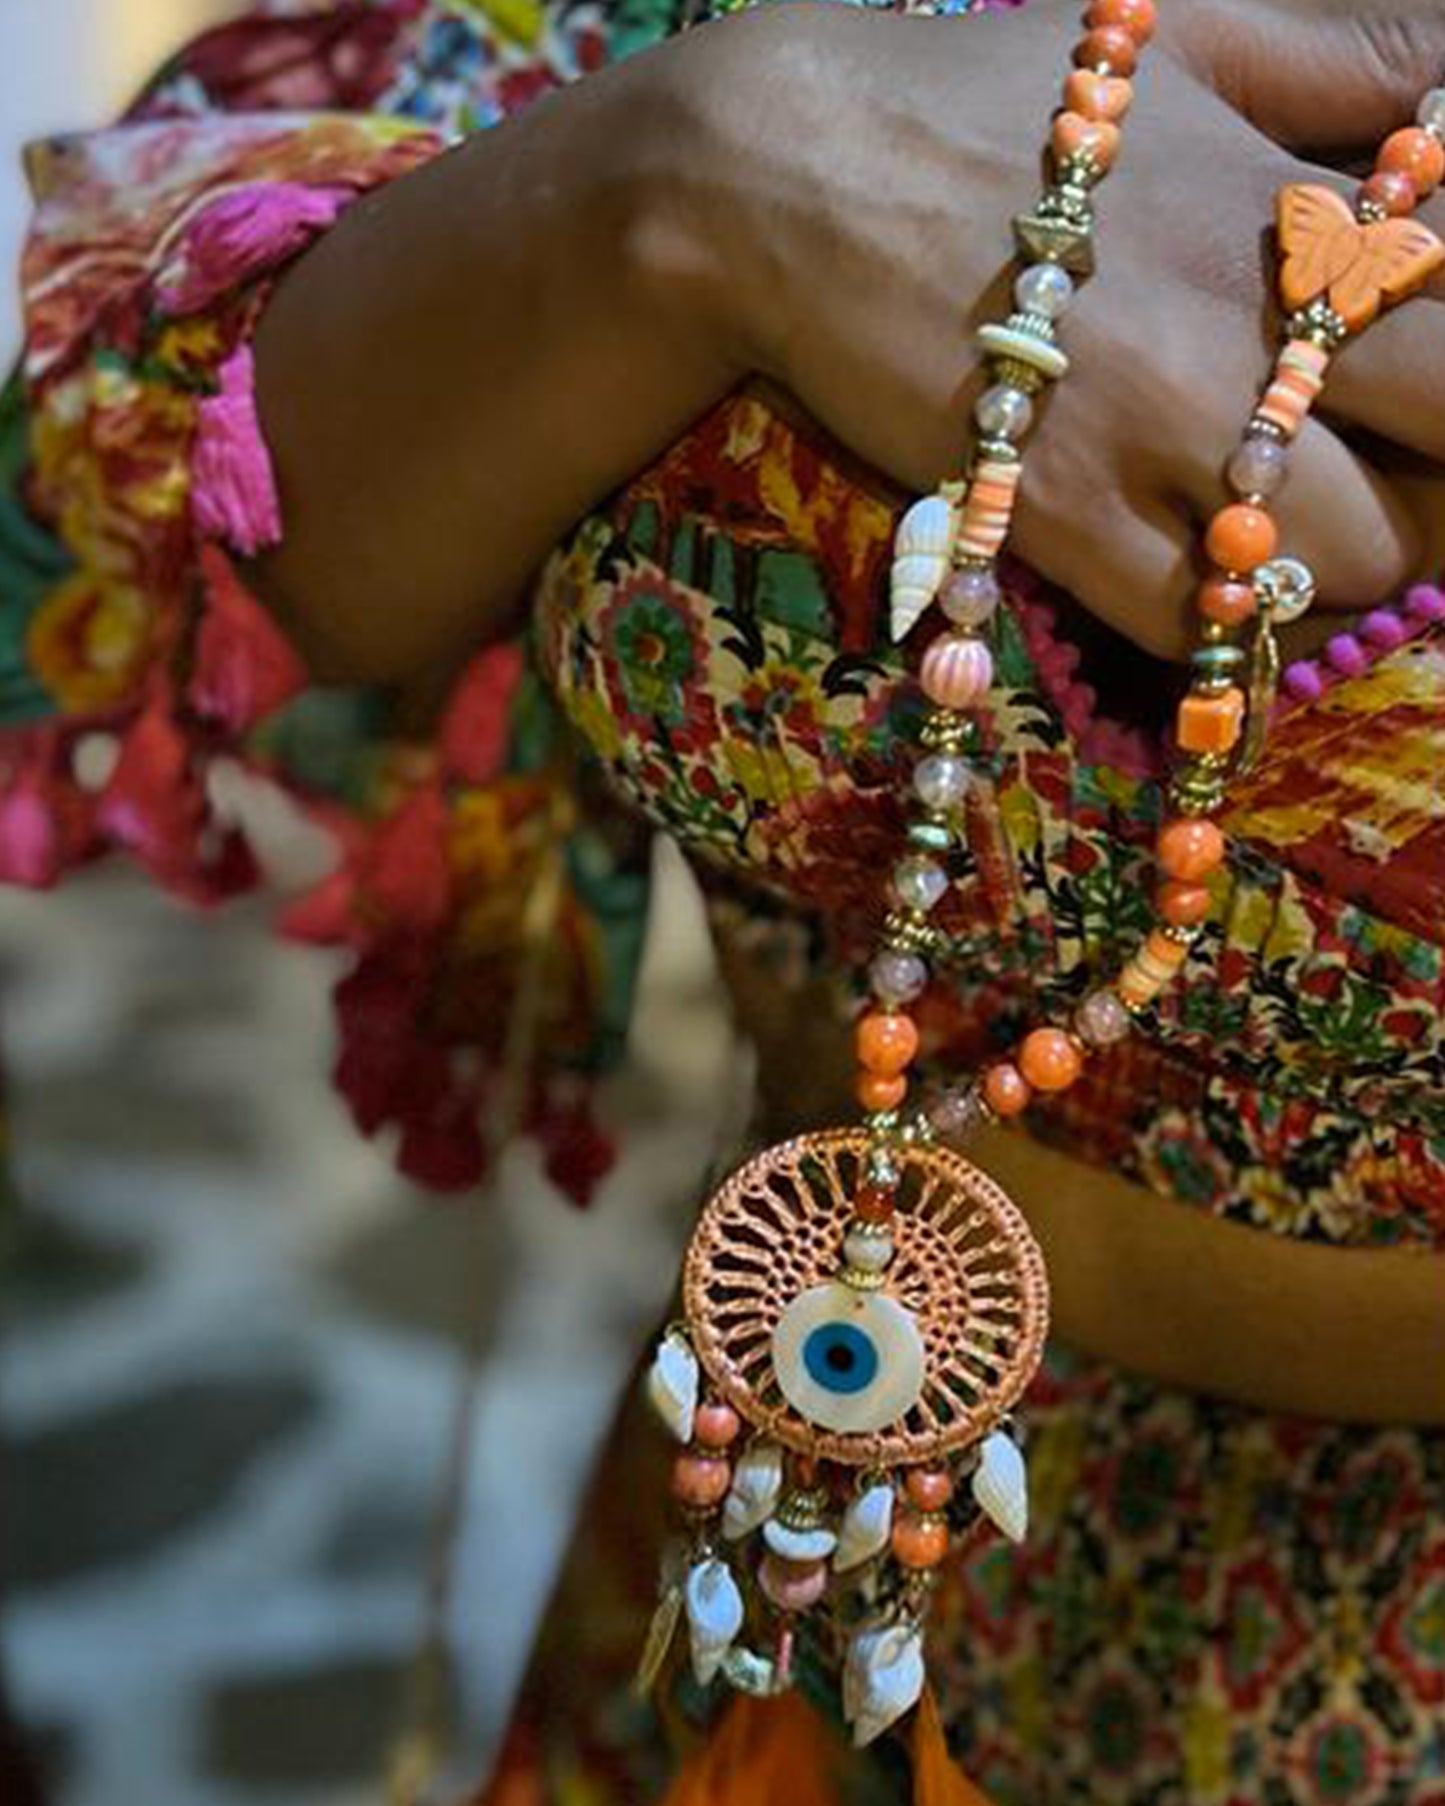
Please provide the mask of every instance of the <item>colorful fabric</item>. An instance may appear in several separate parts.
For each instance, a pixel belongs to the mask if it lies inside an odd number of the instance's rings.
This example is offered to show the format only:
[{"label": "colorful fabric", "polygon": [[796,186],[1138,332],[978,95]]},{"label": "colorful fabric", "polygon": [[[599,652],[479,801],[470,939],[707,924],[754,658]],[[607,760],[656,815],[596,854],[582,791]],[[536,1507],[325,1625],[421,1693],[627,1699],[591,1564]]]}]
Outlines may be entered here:
[{"label": "colorful fabric", "polygon": [[[1441,1806],[1445,1801],[1445,1432],[1345,1426],[1275,1417],[1161,1388],[1055,1350],[1024,1404],[1031,1483],[1030,1535],[1021,1549],[992,1538],[966,1549],[946,1568],[930,1632],[930,1660],[953,1753],[998,1806]],[[489,1803],[521,1798],[559,1806],[633,1806],[658,1798],[671,1766],[723,1703],[679,1680],[660,1712],[628,1690],[654,1592],[646,1552],[665,1536],[666,1450],[657,1429],[633,1406],[620,1423],[602,1465]],[[911,1797],[903,1750],[886,1740],[849,1760],[845,1806],[892,1806]],[[804,1681],[826,1714],[837,1715],[831,1685],[815,1674]]]}]

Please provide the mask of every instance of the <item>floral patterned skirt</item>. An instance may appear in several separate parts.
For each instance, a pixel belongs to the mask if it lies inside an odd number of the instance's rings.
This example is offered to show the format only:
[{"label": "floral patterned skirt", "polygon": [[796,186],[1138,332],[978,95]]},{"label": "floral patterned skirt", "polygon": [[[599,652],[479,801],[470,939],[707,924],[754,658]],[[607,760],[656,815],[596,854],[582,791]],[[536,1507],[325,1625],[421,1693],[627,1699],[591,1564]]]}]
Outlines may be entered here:
[{"label": "floral patterned skirt", "polygon": [[[1445,1431],[1355,1426],[1282,1418],[1176,1391],[1055,1351],[1026,1406],[1033,1520],[1024,1549],[992,1543],[966,1553],[947,1573],[931,1649],[950,1739],[963,1766],[1003,1806],[1445,1806]],[[666,1511],[665,1452],[657,1429],[629,1404],[605,1454],[568,1570],[553,1604],[504,1758],[501,1797],[558,1806],[637,1806],[660,1797],[697,1702],[639,1703],[628,1688],[651,1602]],[[847,1806],[877,1806],[910,1798],[897,1750],[888,1747],[857,1757]]]}]

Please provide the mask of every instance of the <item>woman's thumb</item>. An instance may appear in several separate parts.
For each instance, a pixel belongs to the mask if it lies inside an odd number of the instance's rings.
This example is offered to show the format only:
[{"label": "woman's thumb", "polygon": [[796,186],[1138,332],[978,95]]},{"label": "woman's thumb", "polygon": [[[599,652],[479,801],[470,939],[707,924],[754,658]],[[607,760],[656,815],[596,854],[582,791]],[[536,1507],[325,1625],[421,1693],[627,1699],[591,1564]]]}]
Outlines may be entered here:
[{"label": "woman's thumb", "polygon": [[1445,82],[1445,4],[1440,0],[1417,0],[1363,8],[1322,0],[1307,4],[1237,4],[1188,8],[1180,21],[1185,53],[1221,96],[1271,138],[1294,151],[1340,153],[1372,150],[1387,133],[1412,119],[1424,92]]}]

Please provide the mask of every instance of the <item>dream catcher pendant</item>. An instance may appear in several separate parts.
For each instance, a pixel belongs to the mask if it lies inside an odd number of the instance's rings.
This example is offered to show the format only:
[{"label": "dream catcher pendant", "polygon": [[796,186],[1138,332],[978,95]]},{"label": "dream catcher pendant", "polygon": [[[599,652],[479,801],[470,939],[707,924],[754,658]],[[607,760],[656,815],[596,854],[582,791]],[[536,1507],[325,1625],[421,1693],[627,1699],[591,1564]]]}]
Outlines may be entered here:
[{"label": "dream catcher pendant", "polygon": [[804,1623],[841,1667],[843,1711],[858,1745],[868,1743],[917,1703],[924,1687],[924,1619],[935,1575],[951,1544],[980,1516],[1017,1541],[1028,1522],[1024,1459],[1003,1425],[1040,1360],[1049,1314],[1043,1258],[1021,1214],[995,1183],[958,1154],[918,1138],[853,1128],[814,1133],[763,1151],[731,1176],[705,1207],[683,1269],[684,1319],[665,1334],[647,1379],[650,1398],[680,1447],[672,1487],[687,1524],[687,1544],[671,1560],[641,1676],[655,1678],[675,1628],[685,1624],[692,1675],[703,1686],[719,1675],[744,1693],[772,1694],[790,1686],[797,1633]]}]

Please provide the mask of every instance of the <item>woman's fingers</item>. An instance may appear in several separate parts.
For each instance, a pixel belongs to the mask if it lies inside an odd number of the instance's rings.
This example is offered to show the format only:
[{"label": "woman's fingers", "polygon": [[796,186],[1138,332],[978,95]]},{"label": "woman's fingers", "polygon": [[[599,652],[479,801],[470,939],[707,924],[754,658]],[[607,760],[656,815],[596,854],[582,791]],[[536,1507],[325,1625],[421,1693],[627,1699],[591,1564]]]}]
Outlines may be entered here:
[{"label": "woman's fingers", "polygon": [[1190,64],[1243,116],[1280,144],[1303,151],[1371,151],[1387,133],[1411,120],[1424,91],[1445,81],[1445,8],[1436,0],[1402,0],[1364,10],[1352,0],[1279,0],[1272,5],[1253,0],[1223,0],[1182,9],[1177,38]]}]

